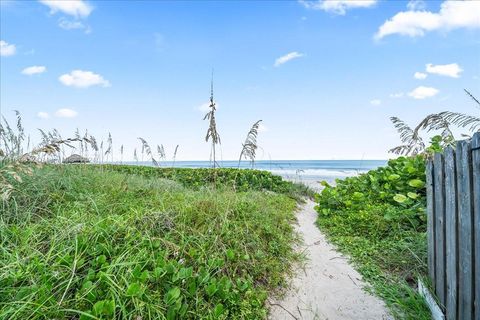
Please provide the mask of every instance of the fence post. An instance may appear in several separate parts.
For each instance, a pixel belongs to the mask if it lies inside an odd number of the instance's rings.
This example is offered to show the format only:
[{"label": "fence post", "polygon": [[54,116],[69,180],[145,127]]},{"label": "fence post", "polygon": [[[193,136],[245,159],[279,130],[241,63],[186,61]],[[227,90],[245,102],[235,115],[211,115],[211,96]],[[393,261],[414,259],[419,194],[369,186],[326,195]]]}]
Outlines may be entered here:
[{"label": "fence post", "polygon": [[444,159],[443,154],[437,152],[434,156],[434,182],[435,202],[434,206],[435,214],[435,242],[436,246],[435,281],[435,291],[441,305],[444,307],[446,298],[445,291],[446,284],[445,261],[445,252],[446,248],[445,237],[445,176]]},{"label": "fence post", "polygon": [[433,160],[428,160],[426,168],[426,177],[427,199],[427,232],[428,254],[428,265],[429,277],[434,288],[435,288],[435,214],[434,210],[435,196],[433,190]]}]

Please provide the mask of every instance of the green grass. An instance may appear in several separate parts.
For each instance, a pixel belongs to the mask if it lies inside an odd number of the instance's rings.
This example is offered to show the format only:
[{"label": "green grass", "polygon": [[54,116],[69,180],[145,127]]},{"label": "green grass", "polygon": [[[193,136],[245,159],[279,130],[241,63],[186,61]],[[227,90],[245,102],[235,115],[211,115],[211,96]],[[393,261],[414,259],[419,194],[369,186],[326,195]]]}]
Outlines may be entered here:
[{"label": "green grass", "polygon": [[183,178],[176,181],[149,174],[151,169],[136,169],[132,172],[121,167],[116,170],[83,166],[48,166],[35,170],[33,176],[25,176],[8,201],[3,203],[0,219],[0,319],[184,319],[195,318],[218,319],[260,319],[266,317],[267,312],[265,303],[268,291],[283,284],[291,263],[299,257],[292,251],[292,244],[297,241],[291,225],[296,204],[284,182],[270,184],[272,192],[260,187],[234,189],[226,183],[217,183],[215,188],[208,184],[189,183]]},{"label": "green grass", "polygon": [[410,158],[402,158],[391,160],[387,166],[360,176],[337,181],[337,187],[327,186],[317,198],[319,215],[317,224],[340,250],[350,256],[356,268],[367,282],[371,284],[373,291],[385,301],[394,316],[398,319],[430,319],[430,313],[424,301],[415,290],[418,277],[425,277],[427,272],[426,259],[427,252],[425,202],[425,166],[422,157]]}]

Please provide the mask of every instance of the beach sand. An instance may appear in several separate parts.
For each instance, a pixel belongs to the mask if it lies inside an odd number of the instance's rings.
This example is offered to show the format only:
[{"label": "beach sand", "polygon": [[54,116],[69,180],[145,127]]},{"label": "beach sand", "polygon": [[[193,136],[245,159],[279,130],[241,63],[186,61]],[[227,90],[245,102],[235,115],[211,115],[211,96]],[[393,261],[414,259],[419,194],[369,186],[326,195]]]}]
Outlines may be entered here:
[{"label": "beach sand", "polygon": [[393,319],[380,299],[368,293],[363,289],[366,285],[361,279],[360,274],[348,263],[348,259],[337,252],[333,246],[327,242],[325,237],[314,223],[317,217],[314,202],[308,201],[297,214],[298,223],[295,230],[303,237],[304,243],[297,249],[305,253],[307,260],[305,265],[299,267],[288,291],[284,297],[280,299],[270,298],[270,312],[269,319],[292,319],[365,320]]}]

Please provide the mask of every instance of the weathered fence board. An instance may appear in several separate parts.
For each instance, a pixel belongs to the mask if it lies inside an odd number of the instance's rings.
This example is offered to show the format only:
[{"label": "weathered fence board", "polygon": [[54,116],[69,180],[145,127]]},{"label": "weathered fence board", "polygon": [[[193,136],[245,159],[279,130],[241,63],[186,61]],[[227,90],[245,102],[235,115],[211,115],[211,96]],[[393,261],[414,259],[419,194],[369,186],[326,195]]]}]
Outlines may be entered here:
[{"label": "weathered fence board", "polygon": [[[434,182],[435,202],[434,206],[435,214],[435,243],[437,251],[444,252],[445,250],[445,183],[444,178],[445,172],[443,155],[437,152],[434,156]],[[435,271],[435,287],[437,296],[441,304],[445,305],[445,254],[439,254],[436,256]]]},{"label": "weathered fence board", "polygon": [[446,301],[445,303],[447,319],[456,319],[457,315],[457,276],[458,272],[457,263],[458,259],[457,246],[457,199],[455,155],[453,148],[450,147],[445,150],[444,158],[445,157],[445,215],[446,253]]},{"label": "weathered fence board", "polygon": [[472,246],[473,233],[472,214],[471,161],[471,145],[466,141],[459,141],[457,144],[457,172],[458,194],[459,226],[459,319],[473,319],[472,311],[473,301],[473,287],[472,289],[473,279],[472,275],[473,271],[472,261],[473,263]]},{"label": "weathered fence board", "polygon": [[435,229],[434,206],[435,199],[434,197],[435,193],[433,191],[433,163],[429,161],[426,168],[426,178],[427,200],[427,232],[428,254],[428,265],[429,277],[434,287],[435,285]]},{"label": "weathered fence board", "polygon": [[426,175],[427,199],[427,229],[429,278],[431,278],[435,294],[445,314],[447,320],[480,320],[480,132],[474,135],[472,139],[457,142],[455,149],[450,147],[446,148],[444,152],[435,154],[433,158],[427,162]]},{"label": "weathered fence board", "polygon": [[480,133],[477,133],[472,139],[472,155],[473,187],[473,204],[474,208],[473,212],[474,216],[474,258],[475,256],[474,265],[475,276],[474,279],[475,296],[474,307],[474,319],[480,320]]}]

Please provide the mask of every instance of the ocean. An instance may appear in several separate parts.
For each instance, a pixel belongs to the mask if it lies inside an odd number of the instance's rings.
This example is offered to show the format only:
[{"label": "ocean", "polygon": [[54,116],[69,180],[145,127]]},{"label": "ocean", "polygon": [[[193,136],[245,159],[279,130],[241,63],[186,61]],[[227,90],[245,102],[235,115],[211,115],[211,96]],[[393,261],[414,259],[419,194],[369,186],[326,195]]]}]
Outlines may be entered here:
[{"label": "ocean", "polygon": [[[313,187],[319,187],[318,181],[326,181],[329,183],[334,183],[336,179],[340,179],[357,175],[387,164],[387,160],[270,160],[262,160],[254,162],[254,169],[270,171],[274,174],[282,176],[285,179],[296,182],[301,182],[309,185]],[[177,161],[174,163],[169,160],[164,162],[160,162],[160,166],[165,167],[202,168],[207,168],[211,167],[211,162],[207,161]],[[219,167],[233,168],[237,168],[239,161],[218,161]],[[127,162],[124,164],[137,165],[147,165],[151,166],[152,162]],[[240,168],[251,168],[251,163],[242,160]]]}]

